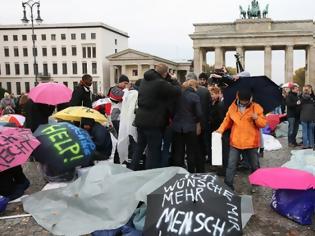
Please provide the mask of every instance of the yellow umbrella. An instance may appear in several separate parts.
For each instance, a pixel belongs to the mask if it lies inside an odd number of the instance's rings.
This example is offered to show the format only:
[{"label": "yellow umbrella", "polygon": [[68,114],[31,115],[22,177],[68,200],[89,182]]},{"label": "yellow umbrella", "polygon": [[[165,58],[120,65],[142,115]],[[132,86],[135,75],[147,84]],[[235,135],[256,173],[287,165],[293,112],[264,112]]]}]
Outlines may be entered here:
[{"label": "yellow umbrella", "polygon": [[96,110],[94,109],[82,106],[72,106],[74,107],[69,107],[56,113],[52,116],[54,118],[63,120],[68,121],[76,121],[80,122],[81,120],[81,118],[90,118],[95,120],[95,121],[100,123],[103,124],[107,122],[107,118],[102,114]]}]

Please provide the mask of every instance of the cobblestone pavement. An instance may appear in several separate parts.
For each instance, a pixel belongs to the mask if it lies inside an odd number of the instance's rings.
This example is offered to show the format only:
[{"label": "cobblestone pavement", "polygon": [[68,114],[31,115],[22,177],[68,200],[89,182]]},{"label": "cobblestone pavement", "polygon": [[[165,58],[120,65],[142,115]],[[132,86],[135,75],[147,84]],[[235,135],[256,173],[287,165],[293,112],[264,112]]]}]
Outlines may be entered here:
[{"label": "cobblestone pavement", "polygon": [[[269,205],[271,200],[271,190],[266,188],[259,188],[253,196],[253,199],[255,214],[250,220],[244,230],[244,235],[249,236],[300,236],[315,236],[315,226],[301,226],[279,215],[272,210]],[[32,217],[25,217],[23,218],[5,220],[0,220],[0,236],[41,236],[52,235],[36,223]],[[261,166],[264,167],[279,166],[290,159],[290,149],[286,146],[285,138],[279,141],[281,141],[284,146],[282,150],[267,152],[265,153],[265,157],[261,159]],[[41,177],[36,167],[35,163],[32,162],[25,164],[24,169],[32,184],[30,188],[27,190],[27,194],[35,192],[41,189],[45,184]],[[247,173],[238,173],[236,180],[236,191],[239,193],[250,194],[247,178]],[[19,214],[25,214],[21,203],[13,203],[8,206],[7,211],[0,216],[14,215]]]}]

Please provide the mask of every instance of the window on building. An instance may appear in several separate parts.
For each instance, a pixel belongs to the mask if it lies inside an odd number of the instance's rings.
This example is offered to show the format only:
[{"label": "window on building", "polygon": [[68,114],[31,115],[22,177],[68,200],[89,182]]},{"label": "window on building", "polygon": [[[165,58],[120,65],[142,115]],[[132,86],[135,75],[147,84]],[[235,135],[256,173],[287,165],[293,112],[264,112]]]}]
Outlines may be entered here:
[{"label": "window on building", "polygon": [[57,48],[56,47],[52,47],[52,56],[57,56]]},{"label": "window on building", "polygon": [[118,40],[116,38],[115,40],[115,45],[119,44],[118,43]]},{"label": "window on building", "polygon": [[81,33],[81,40],[85,40],[86,38],[86,34],[85,33]]},{"label": "window on building", "polygon": [[71,40],[76,40],[76,35],[77,34],[73,33],[71,35]]},{"label": "window on building", "polygon": [[133,69],[132,72],[132,76],[138,76],[138,70],[137,69]]},{"label": "window on building", "polygon": [[42,41],[45,41],[46,39],[46,34],[42,34],[41,37]]},{"label": "window on building", "polygon": [[29,67],[27,63],[25,63],[24,66],[24,75],[29,75]]},{"label": "window on building", "polygon": [[30,89],[30,83],[29,82],[25,82],[25,92],[28,93],[29,93]]},{"label": "window on building", "polygon": [[49,64],[45,63],[43,65],[43,73],[44,75],[48,75],[48,65]]},{"label": "window on building", "polygon": [[117,51],[119,50],[115,49],[115,53],[119,52]]},{"label": "window on building", "polygon": [[23,41],[27,41],[27,35],[22,35],[22,39]]},{"label": "window on building", "polygon": [[20,67],[18,63],[15,63],[15,75],[20,75]]},{"label": "window on building", "polygon": [[4,41],[8,41],[8,35],[4,35],[3,38]]},{"label": "window on building", "polygon": [[96,47],[93,47],[92,50],[92,54],[93,58],[96,58]]},{"label": "window on building", "polygon": [[68,86],[68,82],[64,81],[63,83],[67,88]]},{"label": "window on building", "polygon": [[91,39],[96,39],[96,33],[91,33]]},{"label": "window on building", "polygon": [[74,62],[72,64],[72,72],[74,75],[77,74],[77,64],[78,63]]},{"label": "window on building", "polygon": [[12,92],[11,82],[7,82],[6,85],[7,83],[7,90],[9,93],[13,93]]},{"label": "window on building", "polygon": [[37,35],[35,33],[33,36],[32,34],[32,38],[35,42],[37,39]]},{"label": "window on building", "polygon": [[61,40],[66,40],[66,34],[61,34]]},{"label": "window on building", "polygon": [[58,67],[57,63],[53,63],[52,66],[53,64],[53,73],[54,75],[58,74]]},{"label": "window on building", "polygon": [[51,34],[51,40],[55,41],[56,39],[56,34]]},{"label": "window on building", "polygon": [[77,50],[76,46],[72,46],[71,50],[72,48],[72,56],[76,56],[77,54]]},{"label": "window on building", "polygon": [[82,50],[83,58],[86,58],[86,47],[83,47]]},{"label": "window on building", "polygon": [[33,56],[38,56],[37,48],[33,48]]},{"label": "window on building", "polygon": [[63,74],[67,74],[67,63],[62,63],[62,72]]},{"label": "window on building", "polygon": [[66,56],[67,55],[66,48],[67,47],[63,47],[61,48],[62,54],[62,56]]},{"label": "window on building", "polygon": [[93,81],[93,93],[96,94],[97,94],[98,88],[97,81]]},{"label": "window on building", "polygon": [[27,48],[23,48],[23,56],[26,57],[28,56],[28,49]]},{"label": "window on building", "polygon": [[10,64],[8,63],[6,63],[5,66],[6,75],[10,75],[11,74],[10,69]]},{"label": "window on building", "polygon": [[17,95],[20,95],[21,93],[21,83],[20,82],[16,82],[16,91]]},{"label": "window on building", "polygon": [[9,48],[5,47],[7,48],[4,48],[4,53],[5,57],[9,57]]},{"label": "window on building", "polygon": [[47,49],[48,48],[44,47],[42,49],[42,56],[47,56]]},{"label": "window on building", "polygon": [[74,81],[76,82],[73,82],[73,88],[76,88],[78,86],[78,82]]},{"label": "window on building", "polygon": [[97,64],[98,63],[94,62],[92,64],[92,74],[97,74]]},{"label": "window on building", "polygon": [[87,47],[87,57],[90,58],[92,57],[91,47]]},{"label": "window on building", "polygon": [[17,47],[14,47],[14,55],[15,57],[19,57],[19,51]]},{"label": "window on building", "polygon": [[87,74],[88,73],[87,70],[87,64],[88,63],[84,62],[82,64],[82,72],[83,74]]},{"label": "window on building", "polygon": [[13,41],[18,41],[18,35],[13,35]]}]

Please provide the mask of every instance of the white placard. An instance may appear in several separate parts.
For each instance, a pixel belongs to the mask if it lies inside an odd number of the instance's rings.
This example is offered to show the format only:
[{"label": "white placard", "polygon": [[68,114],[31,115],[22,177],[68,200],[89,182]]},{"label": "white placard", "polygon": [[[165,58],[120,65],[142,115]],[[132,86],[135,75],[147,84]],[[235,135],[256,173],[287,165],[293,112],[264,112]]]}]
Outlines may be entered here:
[{"label": "white placard", "polygon": [[217,132],[213,132],[212,135],[212,165],[215,166],[221,166],[222,164],[222,136],[221,134]]}]

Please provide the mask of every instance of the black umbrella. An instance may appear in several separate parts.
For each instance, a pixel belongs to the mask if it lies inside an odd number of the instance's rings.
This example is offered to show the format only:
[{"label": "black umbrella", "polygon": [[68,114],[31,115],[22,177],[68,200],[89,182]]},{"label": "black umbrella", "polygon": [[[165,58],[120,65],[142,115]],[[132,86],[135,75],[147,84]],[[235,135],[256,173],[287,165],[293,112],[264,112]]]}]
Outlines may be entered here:
[{"label": "black umbrella", "polygon": [[253,94],[253,100],[263,107],[265,113],[271,112],[273,110],[278,106],[282,104],[283,97],[282,96],[282,89],[276,84],[266,76],[254,76],[252,77],[242,77],[234,83],[227,87],[224,91],[224,101],[226,106],[230,106],[235,99],[238,90],[246,88],[251,90]]},{"label": "black umbrella", "polygon": [[178,174],[152,193],[147,196],[148,203],[147,214],[144,229],[144,235],[151,236],[196,235],[204,236],[205,235],[242,235],[241,208],[241,198],[235,194],[231,189],[219,181],[217,176],[209,174]]},{"label": "black umbrella", "polygon": [[41,143],[39,147],[33,152],[33,155],[37,161],[48,166],[49,168],[54,170],[55,173],[63,173],[74,168],[74,167],[88,164],[95,149],[95,145],[86,131],[71,124],[64,122],[60,122],[62,123],[41,125],[34,131],[34,135]]}]

